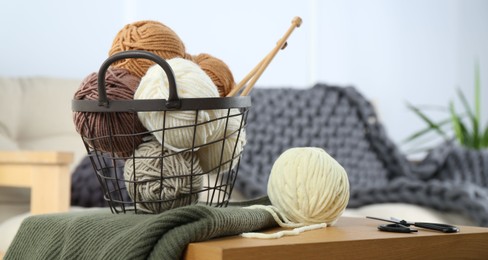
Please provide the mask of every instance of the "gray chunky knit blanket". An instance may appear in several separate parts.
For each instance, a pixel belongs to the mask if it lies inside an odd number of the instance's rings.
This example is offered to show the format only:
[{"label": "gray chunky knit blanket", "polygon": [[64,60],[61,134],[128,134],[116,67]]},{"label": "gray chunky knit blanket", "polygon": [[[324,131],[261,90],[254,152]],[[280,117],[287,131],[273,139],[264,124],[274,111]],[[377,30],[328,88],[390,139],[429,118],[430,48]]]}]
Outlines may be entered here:
[{"label": "gray chunky knit blanket", "polygon": [[[480,151],[466,150],[453,144],[446,144],[431,151],[425,160],[417,164],[408,161],[406,157],[390,139],[370,103],[354,87],[338,87],[320,84],[308,89],[276,88],[255,88],[252,92],[252,105],[247,118],[247,140],[234,189],[239,191],[249,198],[255,198],[266,194],[268,177],[274,162],[282,152],[291,147],[315,146],[323,148],[337,160],[347,170],[350,183],[351,194],[348,207],[353,208],[376,203],[401,202],[424,206],[442,211],[459,213],[471,219],[480,226],[488,226],[488,150]],[[85,159],[77,168],[73,174],[72,183],[72,204],[86,207],[106,205],[103,196],[89,160]]]},{"label": "gray chunky knit blanket", "polygon": [[308,89],[254,89],[252,93],[253,105],[249,113],[246,127],[247,135],[247,143],[241,160],[235,189],[239,190],[250,198],[266,194],[268,176],[277,157],[288,148],[300,146],[314,146],[323,148],[337,160],[347,171],[350,182],[351,195],[348,207],[353,208],[375,203],[400,202],[420,205],[447,212],[456,212],[468,217],[481,226],[488,226],[488,150],[480,151],[466,150],[451,144],[442,145],[430,153],[425,160],[416,165],[408,161],[406,157],[388,137],[371,104],[353,87],[337,87],[320,84]]}]

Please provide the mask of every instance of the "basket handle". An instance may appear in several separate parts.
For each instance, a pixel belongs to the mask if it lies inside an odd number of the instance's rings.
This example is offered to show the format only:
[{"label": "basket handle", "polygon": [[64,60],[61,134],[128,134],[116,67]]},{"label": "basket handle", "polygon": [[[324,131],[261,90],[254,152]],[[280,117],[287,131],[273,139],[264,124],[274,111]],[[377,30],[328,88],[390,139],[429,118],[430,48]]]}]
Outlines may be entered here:
[{"label": "basket handle", "polygon": [[177,92],[176,83],[174,73],[170,65],[162,58],[157,55],[147,51],[141,50],[130,50],[117,53],[111,56],[104,61],[99,69],[98,80],[99,106],[109,107],[109,101],[107,97],[105,86],[105,76],[106,72],[110,65],[116,61],[129,58],[140,58],[147,59],[153,61],[159,65],[165,72],[168,80],[169,86],[169,96],[166,103],[166,107],[175,109],[180,107],[181,103]]}]

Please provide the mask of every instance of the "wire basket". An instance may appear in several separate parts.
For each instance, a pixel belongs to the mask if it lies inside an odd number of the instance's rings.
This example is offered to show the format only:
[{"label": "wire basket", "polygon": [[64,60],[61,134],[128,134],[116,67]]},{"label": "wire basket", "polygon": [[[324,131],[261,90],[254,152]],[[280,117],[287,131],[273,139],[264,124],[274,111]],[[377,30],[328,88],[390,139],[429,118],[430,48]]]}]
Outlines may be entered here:
[{"label": "wire basket", "polygon": [[[228,204],[238,172],[239,164],[245,142],[238,141],[244,136],[248,110],[251,105],[251,97],[199,98],[179,98],[174,73],[169,64],[159,56],[145,51],[126,51],[115,54],[103,62],[98,73],[98,100],[72,100],[72,111],[85,119],[80,133],[106,201],[113,213],[159,213],[169,209],[198,203],[218,207],[224,207]],[[132,58],[152,60],[165,71],[169,86],[169,95],[167,99],[109,100],[107,97],[105,76],[110,65],[119,60]],[[141,131],[136,128],[141,113],[157,112],[162,117],[163,127],[155,129]],[[186,131],[190,146],[186,148],[175,148],[169,144],[170,135],[178,131]],[[194,115],[194,120],[189,124],[173,126],[168,123],[169,116],[183,111]],[[205,142],[196,142],[197,137],[208,124],[219,124],[219,134]],[[111,120],[122,113],[131,120],[125,125],[131,129],[130,133],[121,134],[112,129],[119,127]],[[119,152],[114,148],[122,141],[131,148],[129,152]],[[109,130],[108,134],[98,134],[94,129],[102,126]],[[202,115],[210,111],[218,111],[217,116],[210,119]],[[96,124],[90,119],[94,116],[99,119]],[[202,167],[207,160],[214,162]]]}]

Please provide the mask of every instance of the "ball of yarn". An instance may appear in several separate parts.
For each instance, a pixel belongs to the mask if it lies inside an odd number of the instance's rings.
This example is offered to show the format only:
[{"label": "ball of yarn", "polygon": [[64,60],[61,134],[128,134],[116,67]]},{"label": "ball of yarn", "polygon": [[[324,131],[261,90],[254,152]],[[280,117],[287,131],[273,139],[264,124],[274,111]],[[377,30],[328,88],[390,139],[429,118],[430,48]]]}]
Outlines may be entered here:
[{"label": "ball of yarn", "polygon": [[272,205],[279,209],[289,220],[299,223],[309,224],[326,223],[332,226],[345,209],[349,200],[349,184],[347,174],[343,167],[333,158],[322,149],[313,147],[290,148],[280,155],[273,165],[268,182],[268,195]]},{"label": "ball of yarn", "polygon": [[[164,137],[164,146],[173,150],[177,151],[190,148],[211,142],[215,132],[222,127],[223,120],[214,120],[226,115],[226,110],[202,110],[198,111],[198,117],[196,120],[196,111],[190,110],[179,110],[177,111],[138,112],[138,116],[145,127],[150,130],[160,143],[163,143],[163,126],[165,126]],[[190,98],[219,97],[218,91],[212,81],[198,65],[191,61],[180,58],[168,59],[168,63],[173,69],[177,87],[177,91],[180,98]],[[169,95],[169,84],[164,70],[158,65],[153,65],[142,78],[134,96],[135,99],[167,99]]]},{"label": "ball of yarn", "polygon": [[240,155],[241,154],[246,143],[246,133],[244,128],[241,128],[242,115],[238,115],[239,111],[236,109],[231,109],[230,116],[227,123],[227,129],[225,129],[225,121],[220,131],[217,132],[215,140],[220,140],[220,141],[203,146],[201,148],[197,153],[199,157],[201,166],[204,172],[217,173],[223,174],[237,166]]},{"label": "ball of yarn", "polygon": [[[74,112],[73,117],[76,131],[85,138],[85,140],[91,147],[104,152],[114,153],[119,156],[129,156],[133,151],[142,141],[143,135],[133,135],[131,134],[147,131],[142,124],[135,113],[123,112],[111,113],[89,112]],[[135,90],[139,84],[140,78],[129,73],[129,70],[118,68],[110,68],[106,71],[105,80],[105,87],[108,100],[133,100]],[[74,100],[98,100],[98,73],[91,73],[82,82],[80,86],[74,95]]]},{"label": "ball of yarn", "polygon": [[128,193],[132,200],[136,202],[137,209],[151,213],[159,213],[166,210],[193,204],[198,201],[198,192],[201,191],[203,180],[202,171],[199,165],[198,157],[190,152],[176,153],[163,149],[158,141],[154,140],[140,145],[135,152],[134,159],[129,159],[125,161],[124,176]]},{"label": "ball of yarn", "polygon": [[[157,21],[145,20],[125,25],[117,34],[114,39],[110,50],[109,51],[109,56],[122,51],[133,50],[143,50],[151,52],[165,59],[169,59],[177,57],[185,57],[186,53],[184,44],[176,33],[169,27]],[[134,75],[142,77],[154,62],[146,59],[125,59],[113,63],[112,66],[129,69]]]},{"label": "ball of yarn", "polygon": [[209,54],[204,53],[194,56],[193,57],[193,61],[199,65],[212,80],[217,87],[221,97],[225,97],[231,90],[234,87],[235,83],[233,75],[226,63],[219,59]]}]

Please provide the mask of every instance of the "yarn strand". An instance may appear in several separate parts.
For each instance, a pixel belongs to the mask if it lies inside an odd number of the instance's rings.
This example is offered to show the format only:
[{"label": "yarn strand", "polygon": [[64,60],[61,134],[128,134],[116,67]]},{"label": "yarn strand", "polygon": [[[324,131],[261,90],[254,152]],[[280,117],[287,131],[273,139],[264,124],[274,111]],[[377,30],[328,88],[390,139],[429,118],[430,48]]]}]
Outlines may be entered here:
[{"label": "yarn strand", "polygon": [[267,233],[253,232],[242,233],[241,236],[247,238],[270,239],[276,239],[280,238],[284,236],[288,236],[297,235],[306,231],[314,230],[327,227],[327,223],[322,223],[307,225],[303,223],[296,223],[289,220],[279,209],[274,206],[270,205],[253,205],[245,208],[250,209],[261,209],[265,210],[271,214],[274,219],[280,227],[289,228],[295,228],[291,230],[278,231],[278,232],[268,234]]},{"label": "yarn strand", "polygon": [[292,230],[288,230],[267,234],[268,233],[249,232],[241,234],[242,237],[247,238],[268,239],[276,239],[280,238],[284,236],[289,236],[298,235],[306,231],[314,230],[327,227],[327,223],[322,223],[318,224],[314,224],[301,227],[295,228]]},{"label": "yarn strand", "polygon": [[296,223],[289,220],[279,209],[274,206],[270,205],[253,205],[245,208],[252,209],[261,209],[265,210],[271,214],[276,222],[282,227],[289,228],[301,227],[305,225],[301,223]]}]

